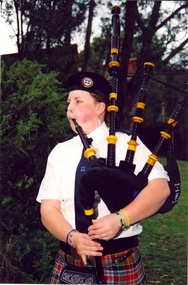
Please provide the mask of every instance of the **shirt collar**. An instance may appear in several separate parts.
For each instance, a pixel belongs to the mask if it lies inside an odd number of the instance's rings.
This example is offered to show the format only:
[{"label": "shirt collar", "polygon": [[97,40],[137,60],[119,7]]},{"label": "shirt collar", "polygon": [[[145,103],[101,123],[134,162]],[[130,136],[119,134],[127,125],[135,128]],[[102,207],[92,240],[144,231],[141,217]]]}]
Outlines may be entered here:
[{"label": "shirt collar", "polygon": [[89,134],[87,136],[88,138],[92,138],[94,143],[95,145],[95,143],[97,144],[101,139],[104,135],[104,133],[108,132],[108,128],[105,122],[103,122],[100,126]]},{"label": "shirt collar", "polygon": [[[91,144],[95,145],[96,144],[99,142],[106,132],[108,137],[108,130],[109,130],[105,122],[103,122],[100,126],[89,134],[87,136],[88,138],[92,138],[93,142]],[[75,138],[75,139],[79,140],[79,143],[80,147],[83,147],[82,141],[81,140],[78,134]]]}]

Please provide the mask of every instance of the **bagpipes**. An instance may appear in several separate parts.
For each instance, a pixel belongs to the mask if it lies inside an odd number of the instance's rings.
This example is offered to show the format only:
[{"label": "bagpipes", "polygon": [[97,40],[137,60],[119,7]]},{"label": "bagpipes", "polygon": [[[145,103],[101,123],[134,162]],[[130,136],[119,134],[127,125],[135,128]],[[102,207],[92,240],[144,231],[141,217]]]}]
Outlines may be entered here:
[{"label": "bagpipes", "polygon": [[[154,64],[150,62],[145,62],[143,67],[144,71],[143,80],[136,106],[135,116],[133,118],[133,128],[127,150],[125,160],[120,161],[119,166],[116,166],[115,160],[116,158],[116,114],[118,110],[116,103],[118,91],[118,70],[120,65],[118,60],[119,54],[119,37],[120,33],[119,20],[120,9],[119,5],[112,6],[112,26],[111,49],[111,61],[109,67],[111,92],[109,95],[110,104],[107,109],[110,114],[110,122],[109,135],[107,138],[108,144],[107,155],[107,159],[101,158],[97,158],[95,149],[90,146],[88,139],[83,133],[81,128],[75,120],[73,120],[76,130],[84,146],[84,156],[89,160],[89,169],[86,170],[80,179],[78,191],[80,200],[86,217],[90,219],[95,218],[94,208],[96,192],[104,202],[111,213],[116,212],[130,203],[148,183],[148,177],[153,167],[158,159],[158,153],[164,141],[167,140],[171,141],[171,135],[172,129],[177,125],[177,118],[183,109],[188,98],[188,88],[182,98],[173,111],[168,121],[166,130],[161,132],[161,137],[154,150],[150,155],[142,170],[136,176],[134,173],[135,167],[133,161],[137,145],[137,137],[139,126],[143,122],[142,113],[145,107],[145,103],[148,91],[148,84]],[[169,184],[171,193],[164,204],[156,213],[165,213],[171,210],[178,201],[180,193],[180,178],[179,171],[172,147],[168,151],[166,169],[170,178]],[[104,277],[102,265],[100,257],[95,257],[96,265],[97,284],[107,284]]]},{"label": "bagpipes", "polygon": [[[128,150],[124,161],[120,161],[119,166],[115,166],[116,146],[117,137],[115,136],[116,130],[115,124],[116,120],[116,113],[118,110],[116,103],[118,91],[118,70],[120,65],[118,61],[119,51],[119,19],[120,9],[119,5],[112,6],[112,26],[111,49],[111,56],[112,60],[109,64],[110,84],[112,91],[109,96],[111,104],[107,109],[110,114],[110,121],[109,136],[107,137],[108,145],[107,161],[103,158],[96,158],[94,149],[90,147],[88,142],[80,127],[74,119],[74,123],[77,131],[83,143],[85,150],[84,155],[89,161],[89,169],[83,175],[79,183],[79,196],[86,216],[92,217],[94,213],[93,205],[95,200],[95,196],[96,190],[104,202],[111,213],[115,212],[129,204],[148,183],[148,177],[153,167],[158,159],[158,153],[164,141],[171,138],[171,132],[177,123],[177,117],[184,108],[188,95],[187,89],[184,95],[173,111],[168,121],[166,130],[161,132],[161,137],[154,150],[148,159],[142,170],[136,176],[134,173],[135,166],[133,160],[137,145],[136,140],[139,126],[142,121],[142,112],[145,107],[145,102],[148,90],[148,82],[150,78],[150,74],[154,67],[154,63],[148,62],[144,63],[144,71],[143,82],[139,93],[135,116],[133,118],[133,129],[130,141],[128,143]],[[169,183],[171,194],[161,208],[157,213],[165,213],[171,210],[178,201],[180,193],[180,179],[179,170],[171,147],[168,152],[167,163],[166,169],[170,177]]]}]

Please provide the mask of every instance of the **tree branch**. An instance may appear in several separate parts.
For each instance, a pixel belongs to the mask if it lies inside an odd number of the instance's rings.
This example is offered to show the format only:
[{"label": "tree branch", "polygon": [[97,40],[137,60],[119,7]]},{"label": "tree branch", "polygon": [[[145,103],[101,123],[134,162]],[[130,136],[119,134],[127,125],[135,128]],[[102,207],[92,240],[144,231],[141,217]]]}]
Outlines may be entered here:
[{"label": "tree branch", "polygon": [[161,27],[162,27],[171,19],[180,11],[183,9],[188,7],[188,2],[186,2],[186,3],[178,8],[169,16],[162,22],[157,26],[156,25],[155,31],[159,30]]},{"label": "tree branch", "polygon": [[157,22],[159,18],[159,13],[161,5],[161,2],[163,1],[155,1],[152,11],[152,12],[149,23],[149,27],[150,27],[154,30],[155,30]]},{"label": "tree branch", "polygon": [[178,53],[179,53],[188,42],[188,38],[186,38],[184,42],[181,43],[178,47],[173,50],[163,62],[164,65],[168,64],[171,59]]},{"label": "tree branch", "polygon": [[82,71],[84,72],[86,71],[89,58],[90,52],[90,41],[92,26],[92,22],[94,13],[94,9],[96,5],[95,1],[94,0],[90,0],[89,6],[89,10],[88,23],[86,34],[86,38],[84,50],[84,62],[82,67]]}]

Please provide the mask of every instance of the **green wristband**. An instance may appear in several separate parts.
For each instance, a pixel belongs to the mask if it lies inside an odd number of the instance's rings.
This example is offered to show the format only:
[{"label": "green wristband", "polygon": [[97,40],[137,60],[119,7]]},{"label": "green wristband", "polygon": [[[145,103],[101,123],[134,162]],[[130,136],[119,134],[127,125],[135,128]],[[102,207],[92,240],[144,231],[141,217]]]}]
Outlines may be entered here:
[{"label": "green wristband", "polygon": [[123,217],[119,211],[117,211],[116,214],[120,217],[121,223],[121,230],[125,230],[127,228],[126,223]]}]

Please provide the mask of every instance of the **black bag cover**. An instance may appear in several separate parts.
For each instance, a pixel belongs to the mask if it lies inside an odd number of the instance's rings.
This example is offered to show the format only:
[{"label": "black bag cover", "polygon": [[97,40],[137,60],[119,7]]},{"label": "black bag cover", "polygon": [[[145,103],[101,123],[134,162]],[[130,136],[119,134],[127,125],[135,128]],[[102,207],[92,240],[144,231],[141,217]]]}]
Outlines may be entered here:
[{"label": "black bag cover", "polygon": [[93,207],[95,192],[96,190],[108,208],[111,213],[115,212],[129,204],[132,200],[134,196],[135,191],[140,192],[147,184],[147,177],[142,176],[138,177],[133,173],[128,173],[123,169],[119,167],[111,168],[106,167],[104,163],[100,163],[100,158],[93,162],[89,169],[83,174],[80,180],[78,189],[79,193],[79,197],[84,209],[90,209]]},{"label": "black bag cover", "polygon": [[169,185],[170,190],[170,194],[169,196],[163,205],[157,212],[156,214],[160,213],[163,214],[168,212],[172,210],[174,206],[178,203],[178,201],[181,191],[181,183],[179,170],[177,162],[175,157],[173,144],[171,140],[170,140],[168,144],[167,157],[166,155],[167,164],[164,168],[168,173],[170,180],[168,183]]}]

